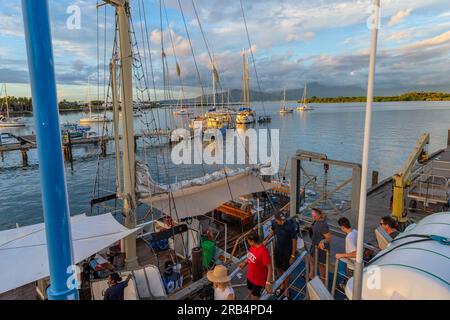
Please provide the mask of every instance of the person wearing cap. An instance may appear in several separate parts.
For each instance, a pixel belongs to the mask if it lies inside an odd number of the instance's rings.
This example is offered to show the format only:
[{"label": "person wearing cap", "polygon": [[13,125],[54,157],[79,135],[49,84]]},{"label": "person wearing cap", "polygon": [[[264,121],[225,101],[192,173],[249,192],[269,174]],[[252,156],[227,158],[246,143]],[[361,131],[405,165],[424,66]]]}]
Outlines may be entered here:
[{"label": "person wearing cap", "polygon": [[[281,277],[282,275],[296,259],[297,239],[295,224],[288,220],[282,212],[277,212],[271,227],[274,238],[274,263],[278,277]],[[289,299],[289,290],[287,290],[288,285],[287,280],[282,283],[281,290],[284,293],[285,299]]]},{"label": "person wearing cap", "polygon": [[213,283],[214,291],[214,300],[235,300],[235,294],[230,282],[231,280],[230,276],[228,276],[228,271],[226,267],[222,265],[216,265],[215,268],[207,273],[207,279]]}]

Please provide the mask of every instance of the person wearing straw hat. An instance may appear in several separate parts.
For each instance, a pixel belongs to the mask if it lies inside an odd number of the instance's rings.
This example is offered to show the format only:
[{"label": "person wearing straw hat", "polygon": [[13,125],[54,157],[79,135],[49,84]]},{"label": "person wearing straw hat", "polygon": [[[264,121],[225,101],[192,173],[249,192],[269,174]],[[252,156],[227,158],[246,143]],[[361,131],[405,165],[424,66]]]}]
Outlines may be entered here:
[{"label": "person wearing straw hat", "polygon": [[213,270],[208,271],[207,275],[207,279],[213,283],[214,289],[214,300],[235,300],[235,294],[230,282],[231,280],[230,276],[228,276],[228,271],[226,267],[222,265],[216,265]]}]

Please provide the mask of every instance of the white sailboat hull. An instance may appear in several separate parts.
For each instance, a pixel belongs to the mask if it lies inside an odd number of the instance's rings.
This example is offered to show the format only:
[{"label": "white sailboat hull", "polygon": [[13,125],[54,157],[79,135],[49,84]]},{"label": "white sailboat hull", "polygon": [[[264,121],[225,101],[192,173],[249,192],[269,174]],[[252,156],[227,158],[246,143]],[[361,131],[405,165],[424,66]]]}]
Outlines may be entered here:
[{"label": "white sailboat hull", "polygon": [[193,113],[193,111],[185,109],[180,109],[182,110],[177,110],[173,112],[173,114],[178,116],[185,115],[192,115]]},{"label": "white sailboat hull", "polygon": [[93,116],[95,117],[87,118],[82,118],[79,120],[80,124],[93,123],[108,122],[112,121],[109,118],[105,117],[101,117]]},{"label": "white sailboat hull", "polygon": [[282,114],[289,114],[293,113],[294,110],[292,109],[280,109],[279,113]]},{"label": "white sailboat hull", "polygon": [[27,126],[23,123],[9,122],[0,122],[0,127],[24,127]]}]

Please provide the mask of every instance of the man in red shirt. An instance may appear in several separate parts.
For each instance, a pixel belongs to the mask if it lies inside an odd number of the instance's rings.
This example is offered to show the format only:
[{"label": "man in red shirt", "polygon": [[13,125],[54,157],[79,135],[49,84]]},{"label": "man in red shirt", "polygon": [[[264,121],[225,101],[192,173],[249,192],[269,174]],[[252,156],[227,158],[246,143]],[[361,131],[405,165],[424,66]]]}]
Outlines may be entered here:
[{"label": "man in red shirt", "polygon": [[249,245],[250,249],[249,249],[247,262],[243,262],[240,266],[242,270],[248,263],[247,279],[247,286],[249,293],[249,300],[259,300],[264,287],[268,293],[272,293],[272,283],[270,280],[272,277],[272,273],[271,258],[269,252],[266,247],[262,244],[258,233],[254,231],[247,236],[247,241]]}]

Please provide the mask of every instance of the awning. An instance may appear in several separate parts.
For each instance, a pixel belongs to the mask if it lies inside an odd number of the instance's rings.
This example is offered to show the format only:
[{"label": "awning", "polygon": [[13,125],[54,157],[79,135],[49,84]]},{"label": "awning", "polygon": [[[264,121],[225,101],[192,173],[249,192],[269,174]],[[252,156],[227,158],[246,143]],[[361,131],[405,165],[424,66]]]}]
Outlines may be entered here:
[{"label": "awning", "polygon": [[[2,231],[0,233],[0,293],[8,291],[49,276],[49,271],[45,228],[44,223],[28,226]],[[78,263],[96,253],[106,248],[139,229],[129,229],[123,226],[110,214],[106,214],[95,216],[87,216],[83,214],[71,217],[72,240],[73,244],[75,263]]]},{"label": "awning", "polygon": [[[240,172],[228,172],[224,177],[220,177],[218,172],[207,176],[203,184],[199,183],[197,178],[195,183],[184,183],[189,186],[184,186],[170,192],[167,191],[157,194],[151,192],[155,190],[160,192],[163,188],[154,184],[150,179],[146,179],[139,187],[138,195],[140,201],[149,205],[167,214],[179,219],[201,215],[211,212],[222,204],[245,195],[257,192],[267,191],[273,187],[272,183],[265,182],[251,170]],[[145,174],[137,179],[138,183],[144,181]],[[217,179],[212,178],[217,175]]]}]

